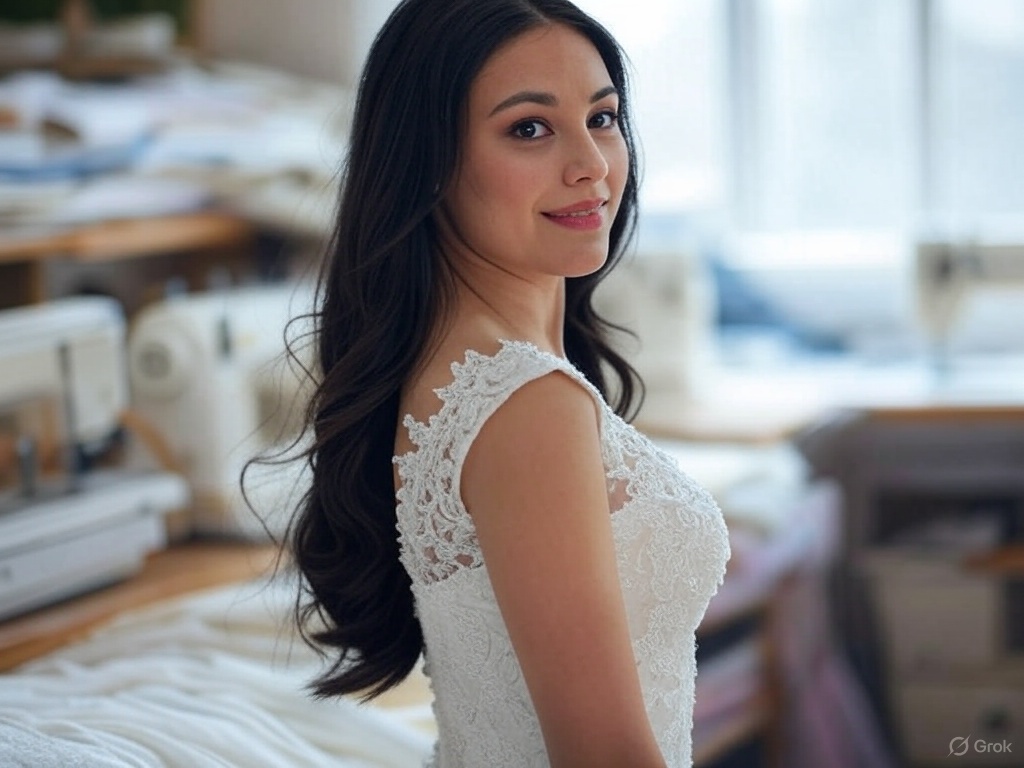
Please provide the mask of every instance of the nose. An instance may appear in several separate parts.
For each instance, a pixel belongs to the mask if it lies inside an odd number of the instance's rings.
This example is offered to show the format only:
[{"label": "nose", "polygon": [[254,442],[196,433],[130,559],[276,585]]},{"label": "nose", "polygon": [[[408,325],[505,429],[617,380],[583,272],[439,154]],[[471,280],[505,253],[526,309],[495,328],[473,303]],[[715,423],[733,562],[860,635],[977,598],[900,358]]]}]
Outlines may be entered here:
[{"label": "nose", "polygon": [[564,180],[566,184],[571,186],[584,182],[600,181],[606,177],[609,171],[609,163],[603,151],[590,132],[586,131],[579,136],[573,139],[569,145],[564,172]]}]

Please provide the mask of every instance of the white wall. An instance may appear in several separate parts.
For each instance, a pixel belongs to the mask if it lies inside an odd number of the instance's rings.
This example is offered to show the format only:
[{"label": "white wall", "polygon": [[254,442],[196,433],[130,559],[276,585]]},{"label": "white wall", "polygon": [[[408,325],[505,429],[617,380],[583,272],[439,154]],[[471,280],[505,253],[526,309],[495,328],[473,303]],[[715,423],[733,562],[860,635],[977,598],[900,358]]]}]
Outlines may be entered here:
[{"label": "white wall", "polygon": [[196,4],[199,43],[205,52],[219,58],[237,59],[275,66],[298,74],[350,85],[355,85],[365,55],[375,34],[395,4],[394,0],[224,0],[199,0]]}]

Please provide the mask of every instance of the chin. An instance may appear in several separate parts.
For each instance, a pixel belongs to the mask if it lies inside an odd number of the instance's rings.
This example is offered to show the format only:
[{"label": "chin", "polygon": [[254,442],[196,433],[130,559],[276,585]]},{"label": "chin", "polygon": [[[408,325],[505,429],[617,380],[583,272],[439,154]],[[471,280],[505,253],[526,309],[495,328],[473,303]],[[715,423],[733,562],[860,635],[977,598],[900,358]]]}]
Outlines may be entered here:
[{"label": "chin", "polygon": [[607,261],[608,257],[608,251],[606,247],[598,253],[590,254],[580,254],[578,258],[573,258],[569,264],[569,268],[565,271],[564,276],[570,278],[581,277],[595,273],[602,268]]}]

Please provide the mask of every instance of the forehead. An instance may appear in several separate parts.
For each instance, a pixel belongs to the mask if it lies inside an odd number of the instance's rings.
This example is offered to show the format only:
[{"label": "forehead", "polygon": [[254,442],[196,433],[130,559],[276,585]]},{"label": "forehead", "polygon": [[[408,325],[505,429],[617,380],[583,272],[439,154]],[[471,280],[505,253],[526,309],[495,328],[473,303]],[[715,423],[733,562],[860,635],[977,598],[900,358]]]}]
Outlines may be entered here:
[{"label": "forehead", "polygon": [[549,92],[558,97],[569,98],[579,94],[586,98],[601,88],[613,84],[603,60],[591,41],[581,33],[560,24],[551,24],[532,29],[514,38],[503,45],[489,58],[471,86],[469,97],[471,111],[488,109],[514,93],[525,90]]}]

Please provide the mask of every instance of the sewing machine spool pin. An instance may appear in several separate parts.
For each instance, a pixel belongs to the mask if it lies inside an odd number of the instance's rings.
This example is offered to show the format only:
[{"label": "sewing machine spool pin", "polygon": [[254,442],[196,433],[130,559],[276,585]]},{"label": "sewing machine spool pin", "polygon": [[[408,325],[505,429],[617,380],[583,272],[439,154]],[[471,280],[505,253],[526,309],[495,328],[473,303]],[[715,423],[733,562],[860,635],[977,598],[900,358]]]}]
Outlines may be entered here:
[{"label": "sewing machine spool pin", "polygon": [[37,440],[27,436],[20,436],[16,442],[16,452],[18,465],[19,487],[20,497],[27,499],[33,498],[39,493],[38,480],[38,455]]},{"label": "sewing machine spool pin", "polygon": [[62,380],[61,395],[65,421],[65,430],[66,438],[64,446],[65,469],[68,492],[77,492],[82,490],[84,470],[80,456],[79,445],[74,436],[78,434],[79,421],[73,394],[73,368],[70,344],[63,342],[57,346],[60,373]]}]

